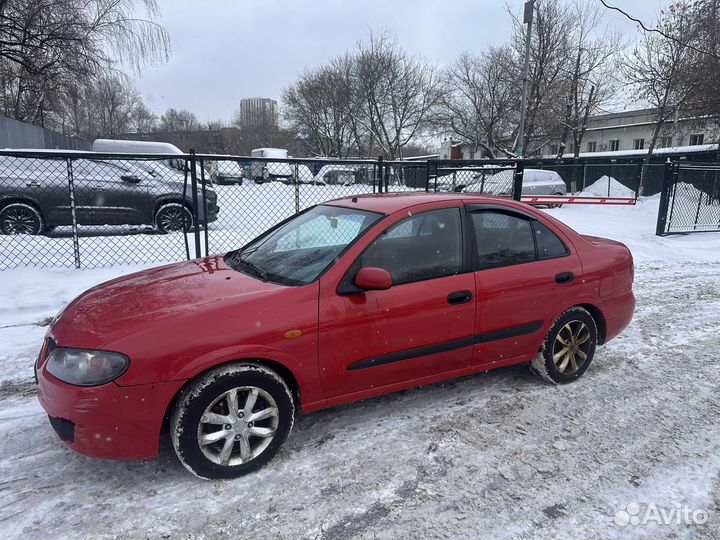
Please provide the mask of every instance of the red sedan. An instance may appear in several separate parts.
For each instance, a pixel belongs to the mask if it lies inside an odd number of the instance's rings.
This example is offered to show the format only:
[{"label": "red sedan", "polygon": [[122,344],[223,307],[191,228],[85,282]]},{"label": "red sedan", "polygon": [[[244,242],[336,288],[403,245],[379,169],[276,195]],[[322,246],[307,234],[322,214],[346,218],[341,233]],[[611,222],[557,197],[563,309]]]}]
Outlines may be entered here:
[{"label": "red sedan", "polygon": [[315,206],[279,224],[237,251],[135,273],[92,288],[68,305],[51,325],[36,365],[39,399],[61,440],[83,455],[115,459],[147,459],[157,457],[161,431],[168,427],[176,453],[187,469],[204,478],[232,478],[254,470],[271,461],[289,435],[295,416],[351,401],[523,362],[553,384],[575,381],[590,367],[597,345],[609,341],[630,323],[634,309],[632,256],[623,243],[581,235],[541,211],[514,201],[462,194],[398,194],[344,198]]}]

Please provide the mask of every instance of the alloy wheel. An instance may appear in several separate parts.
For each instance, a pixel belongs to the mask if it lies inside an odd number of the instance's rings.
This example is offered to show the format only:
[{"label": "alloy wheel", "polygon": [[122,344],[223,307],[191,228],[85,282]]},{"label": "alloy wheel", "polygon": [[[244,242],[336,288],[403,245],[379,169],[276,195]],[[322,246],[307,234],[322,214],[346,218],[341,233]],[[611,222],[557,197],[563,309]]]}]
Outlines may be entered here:
[{"label": "alloy wheel", "polygon": [[37,215],[28,208],[21,206],[9,208],[4,212],[2,220],[2,226],[4,234],[37,234],[39,227]]},{"label": "alloy wheel", "polygon": [[591,343],[590,339],[591,335],[590,330],[584,322],[577,320],[573,320],[564,325],[557,334],[553,347],[552,356],[553,362],[560,373],[566,375],[570,375],[580,370],[587,360]]},{"label": "alloy wheel", "polygon": [[212,402],[204,411],[197,429],[197,441],[201,451],[208,460],[221,466],[234,466],[250,462],[262,453],[271,443],[278,427],[279,414],[277,404],[270,394],[263,389],[252,386],[242,386],[227,391]]},{"label": "alloy wheel", "polygon": [[189,221],[186,209],[179,207],[174,207],[164,210],[161,215],[159,221],[163,230],[168,231],[183,231],[189,229]]}]

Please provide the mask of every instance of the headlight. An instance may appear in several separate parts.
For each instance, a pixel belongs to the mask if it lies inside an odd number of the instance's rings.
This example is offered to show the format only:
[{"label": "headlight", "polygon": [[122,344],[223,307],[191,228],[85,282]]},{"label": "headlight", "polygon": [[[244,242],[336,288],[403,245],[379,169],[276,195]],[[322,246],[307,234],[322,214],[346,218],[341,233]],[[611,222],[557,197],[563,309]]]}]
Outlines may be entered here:
[{"label": "headlight", "polygon": [[122,354],[113,352],[58,347],[53,350],[47,362],[47,370],[55,377],[67,383],[80,386],[94,386],[104,384],[117,378],[123,374],[129,366],[129,358]]}]

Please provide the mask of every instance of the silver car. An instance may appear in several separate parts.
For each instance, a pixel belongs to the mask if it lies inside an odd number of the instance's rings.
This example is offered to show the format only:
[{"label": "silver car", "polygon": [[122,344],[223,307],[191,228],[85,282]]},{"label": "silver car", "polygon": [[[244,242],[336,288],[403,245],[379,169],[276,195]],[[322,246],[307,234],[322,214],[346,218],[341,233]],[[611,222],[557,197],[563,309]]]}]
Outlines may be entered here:
[{"label": "silver car", "polygon": [[[525,169],[523,173],[522,195],[556,195],[561,196],[567,194],[567,187],[565,182],[557,172],[543,169]],[[485,178],[477,177],[475,182],[466,186],[462,191],[465,192],[482,193],[490,195],[507,195],[512,194],[514,174],[514,169],[503,170]],[[553,207],[560,207],[560,204],[547,205]]]}]

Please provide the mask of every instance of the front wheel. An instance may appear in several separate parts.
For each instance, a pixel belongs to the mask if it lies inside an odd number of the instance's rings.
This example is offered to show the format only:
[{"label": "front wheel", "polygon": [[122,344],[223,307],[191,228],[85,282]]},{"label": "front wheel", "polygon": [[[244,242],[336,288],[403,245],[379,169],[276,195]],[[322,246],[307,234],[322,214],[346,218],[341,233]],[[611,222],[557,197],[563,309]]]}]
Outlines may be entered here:
[{"label": "front wheel", "polygon": [[171,437],[176,454],[186,468],[199,477],[209,479],[228,479],[241,476],[263,467],[277,455],[293,426],[295,410],[292,395],[287,385],[275,372],[263,366],[252,364],[232,364],[209,372],[195,381],[185,390],[182,398],[176,406],[171,419]]},{"label": "front wheel", "polygon": [[[550,208],[560,208],[562,207],[562,203],[554,203],[556,204],[551,204],[547,205],[549,209]],[[562,196],[565,194],[558,192],[557,192],[552,195],[556,196]]]},{"label": "front wheel", "polygon": [[594,356],[597,344],[597,326],[591,314],[582,307],[574,307],[562,314],[554,323],[547,334],[540,351],[530,365],[534,372],[548,381],[557,384],[569,383],[576,380],[586,372]]},{"label": "front wheel", "polygon": [[161,206],[157,211],[155,215],[155,226],[158,232],[165,234],[172,232],[182,231],[187,232],[192,229],[193,221],[193,217],[191,212],[185,205],[178,203],[168,203]]}]

